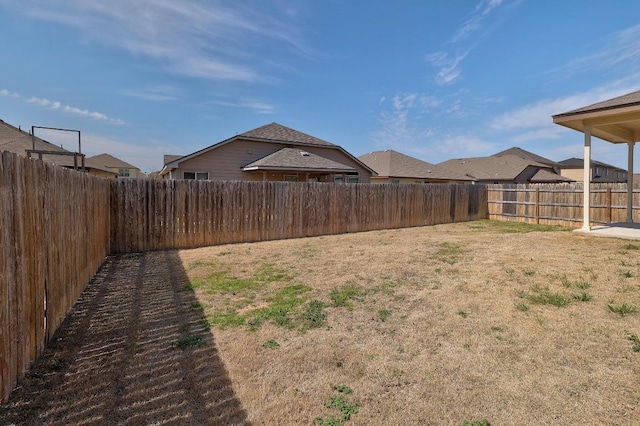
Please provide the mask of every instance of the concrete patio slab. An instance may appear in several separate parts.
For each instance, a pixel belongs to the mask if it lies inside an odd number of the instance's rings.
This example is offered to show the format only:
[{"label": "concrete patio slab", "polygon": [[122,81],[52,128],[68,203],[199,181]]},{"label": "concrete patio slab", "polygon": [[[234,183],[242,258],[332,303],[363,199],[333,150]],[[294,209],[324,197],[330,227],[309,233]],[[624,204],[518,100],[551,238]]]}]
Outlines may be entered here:
[{"label": "concrete patio slab", "polygon": [[640,240],[640,223],[635,223],[622,222],[618,223],[612,223],[607,225],[595,226],[590,229],[592,230],[576,229],[573,232],[589,236],[611,238],[617,238],[633,240]]}]

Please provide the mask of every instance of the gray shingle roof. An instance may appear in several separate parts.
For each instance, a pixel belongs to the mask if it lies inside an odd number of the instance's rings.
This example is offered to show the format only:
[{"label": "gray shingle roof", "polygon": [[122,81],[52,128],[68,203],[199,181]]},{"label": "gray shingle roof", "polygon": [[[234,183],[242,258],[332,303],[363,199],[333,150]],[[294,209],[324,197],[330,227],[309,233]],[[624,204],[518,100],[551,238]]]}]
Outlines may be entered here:
[{"label": "gray shingle roof", "polygon": [[279,124],[274,122],[243,133],[239,135],[246,138],[289,143],[299,143],[312,145],[329,146],[335,147],[336,145],[318,138],[306,134]]},{"label": "gray shingle roof", "polygon": [[479,180],[491,181],[492,180],[515,180],[528,166],[532,166],[542,168],[548,168],[549,166],[545,164],[529,160],[513,155],[505,155],[497,157],[494,156],[486,157],[463,158],[450,160],[437,164],[448,169],[469,175]]},{"label": "gray shingle roof", "polygon": [[379,177],[409,178],[441,180],[469,181],[473,181],[474,179],[462,173],[448,169],[444,167],[426,162],[410,156],[391,150],[383,150],[369,153],[358,157],[358,159],[376,171]]},{"label": "gray shingle roof", "polygon": [[553,117],[558,117],[582,113],[625,107],[626,106],[640,105],[640,91],[630,93],[607,100],[559,114],[558,114]]},{"label": "gray shingle roof", "polygon": [[109,154],[104,153],[99,155],[88,157],[87,160],[91,159],[90,160],[98,164],[100,164],[108,168],[118,168],[139,169],[139,168],[128,163],[124,161],[112,156]]},{"label": "gray shingle roof", "polygon": [[508,155],[514,155],[526,160],[530,160],[539,163],[546,164],[552,167],[558,166],[558,163],[551,160],[518,147],[513,147],[506,150],[497,153],[492,156],[497,157]]},{"label": "gray shingle roof", "polygon": [[354,168],[303,150],[299,148],[283,148],[243,167],[244,171],[256,170],[300,170],[321,171],[344,172],[356,172]]},{"label": "gray shingle roof", "polygon": [[[559,162],[560,166],[564,168],[578,168],[582,169],[584,166],[584,159],[580,158],[573,157]],[[626,170],[615,166],[592,159],[591,162],[592,165],[604,167],[621,170],[626,171]]]},{"label": "gray shingle roof", "polygon": [[529,180],[530,182],[537,183],[560,182],[575,182],[571,179],[557,174],[544,169],[539,169]]}]

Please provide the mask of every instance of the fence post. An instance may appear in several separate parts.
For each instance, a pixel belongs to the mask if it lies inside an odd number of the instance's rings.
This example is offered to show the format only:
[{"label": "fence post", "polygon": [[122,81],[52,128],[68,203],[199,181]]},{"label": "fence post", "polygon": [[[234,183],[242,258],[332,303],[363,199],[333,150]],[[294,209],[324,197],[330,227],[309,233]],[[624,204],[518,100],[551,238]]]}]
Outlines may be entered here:
[{"label": "fence post", "polygon": [[607,203],[607,223],[611,223],[612,221],[612,194],[611,187],[608,187],[606,192],[607,196],[606,195]]},{"label": "fence post", "polygon": [[540,215],[539,211],[540,203],[539,204],[540,198],[540,188],[538,187],[536,187],[536,201],[535,210],[536,220],[536,224],[539,224],[540,222]]}]

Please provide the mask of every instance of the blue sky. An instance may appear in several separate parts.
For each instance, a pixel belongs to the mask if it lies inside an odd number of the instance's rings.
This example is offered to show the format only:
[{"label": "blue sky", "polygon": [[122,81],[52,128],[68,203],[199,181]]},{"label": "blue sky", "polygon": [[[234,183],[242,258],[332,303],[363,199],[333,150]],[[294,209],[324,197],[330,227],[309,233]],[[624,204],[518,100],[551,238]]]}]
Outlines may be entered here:
[{"label": "blue sky", "polygon": [[[162,154],[186,154],[274,121],[339,145],[356,155],[389,148],[435,163],[458,157],[489,155],[515,145],[555,160],[582,155],[582,134],[552,124],[552,115],[640,89],[640,8],[636,1],[546,0],[402,0],[398,1],[278,0],[264,1],[108,0],[0,0],[0,37],[3,41],[0,71],[0,119],[25,129],[33,125],[82,130],[85,154],[110,153],[148,172],[162,168]],[[626,147],[595,140],[592,158],[626,168]],[[74,142],[61,132],[35,133],[74,150]]]}]

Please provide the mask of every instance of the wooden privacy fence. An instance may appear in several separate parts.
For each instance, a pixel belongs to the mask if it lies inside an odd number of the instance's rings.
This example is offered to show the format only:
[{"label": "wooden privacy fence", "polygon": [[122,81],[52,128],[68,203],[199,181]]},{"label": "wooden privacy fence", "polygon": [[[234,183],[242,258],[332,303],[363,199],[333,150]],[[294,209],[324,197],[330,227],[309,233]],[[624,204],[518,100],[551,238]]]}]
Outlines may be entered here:
[{"label": "wooden privacy fence", "polygon": [[109,251],[109,181],[47,164],[37,160],[31,160],[0,151],[0,402],[6,399],[18,379],[40,353],[86,285],[103,262]]},{"label": "wooden privacy fence", "polygon": [[378,184],[345,184],[229,181],[225,182],[199,181],[116,180],[111,182],[111,251],[120,253],[175,248],[185,248],[221,244],[304,237],[392,228],[420,226],[487,218],[487,187],[470,185]]},{"label": "wooden privacy fence", "polygon": [[40,353],[86,285],[110,252],[117,253],[195,247],[209,245],[290,238],[464,221],[487,217],[487,194],[485,186],[457,185],[328,184],[322,183],[170,181],[140,180],[107,180],[3,152],[0,157],[0,361],[0,402],[6,400],[14,385]]},{"label": "wooden privacy fence", "polygon": [[[500,184],[488,185],[488,211],[490,219],[503,220],[512,220],[533,223],[559,225],[570,227],[581,227],[583,218],[583,183],[569,183],[565,184]],[[591,185],[591,224],[603,224],[626,221],[627,193],[627,185],[623,183],[601,183]],[[638,208],[640,204],[640,189],[635,188],[633,192],[633,222],[640,222],[640,212]]]}]

